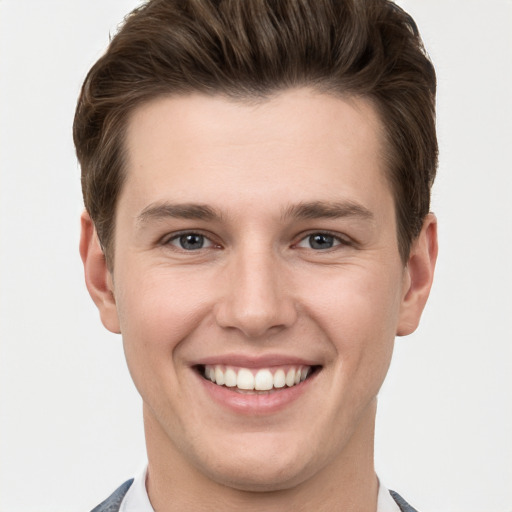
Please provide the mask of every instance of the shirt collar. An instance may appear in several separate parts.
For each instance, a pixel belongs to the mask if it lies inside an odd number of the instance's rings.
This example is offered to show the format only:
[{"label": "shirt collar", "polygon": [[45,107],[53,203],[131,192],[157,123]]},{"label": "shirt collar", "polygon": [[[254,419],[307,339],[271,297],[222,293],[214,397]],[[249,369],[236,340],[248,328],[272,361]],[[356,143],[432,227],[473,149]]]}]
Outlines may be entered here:
[{"label": "shirt collar", "polygon": [[[154,512],[149,499],[145,485],[147,472],[147,464],[143,469],[135,478],[133,483],[122,501],[119,512]],[[379,486],[377,508],[377,512],[400,512],[399,508],[386,487],[379,481]]]}]

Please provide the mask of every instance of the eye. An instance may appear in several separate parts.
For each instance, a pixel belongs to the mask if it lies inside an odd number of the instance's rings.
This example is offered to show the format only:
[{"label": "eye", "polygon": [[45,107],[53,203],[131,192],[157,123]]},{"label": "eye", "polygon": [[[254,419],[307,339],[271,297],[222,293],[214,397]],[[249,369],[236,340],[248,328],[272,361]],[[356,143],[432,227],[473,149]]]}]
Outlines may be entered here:
[{"label": "eye", "polygon": [[312,249],[317,250],[327,250],[339,245],[343,244],[348,246],[348,242],[344,240],[339,237],[332,235],[328,233],[320,233],[313,233],[302,239],[297,245],[297,247]]},{"label": "eye", "polygon": [[214,244],[207,237],[199,233],[184,233],[175,236],[169,239],[166,243],[186,251],[193,251],[206,248],[211,248]]}]

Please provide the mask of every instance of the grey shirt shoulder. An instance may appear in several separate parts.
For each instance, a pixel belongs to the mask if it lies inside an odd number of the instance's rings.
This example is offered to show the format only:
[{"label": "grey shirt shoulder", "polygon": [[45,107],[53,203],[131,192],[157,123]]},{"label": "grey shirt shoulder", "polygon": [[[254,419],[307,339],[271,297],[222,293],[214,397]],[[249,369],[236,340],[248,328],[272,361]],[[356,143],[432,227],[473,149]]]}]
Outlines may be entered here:
[{"label": "grey shirt shoulder", "polygon": [[91,512],[118,512],[120,508],[121,503],[128,490],[133,483],[134,479],[130,479],[124,483],[105,500],[93,509]]}]

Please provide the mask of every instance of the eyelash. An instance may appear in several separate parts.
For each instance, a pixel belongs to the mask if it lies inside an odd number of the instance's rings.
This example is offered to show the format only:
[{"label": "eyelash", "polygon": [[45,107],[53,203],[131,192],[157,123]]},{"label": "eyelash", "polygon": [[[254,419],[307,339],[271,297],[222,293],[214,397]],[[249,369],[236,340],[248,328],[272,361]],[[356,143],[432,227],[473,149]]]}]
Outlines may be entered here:
[{"label": "eyelash", "polygon": [[[336,247],[343,246],[350,246],[354,244],[351,240],[334,233],[327,231],[312,231],[302,235],[298,242],[292,244],[292,248],[309,249],[313,250],[316,252],[325,252],[336,249]],[[215,243],[211,238],[211,236],[198,231],[184,231],[182,232],[176,233],[169,237],[164,238],[161,243],[162,245],[166,246],[170,245],[183,252],[195,252],[203,249],[222,248],[220,244]],[[314,249],[314,247],[308,246],[310,247],[301,246],[302,243],[309,241],[316,236],[332,239],[334,243],[331,247]],[[195,249],[187,249],[182,246],[183,241],[181,239],[192,236],[201,237],[202,245]],[[204,245],[205,241],[208,245],[206,248]],[[172,242],[178,242],[175,244]]]},{"label": "eyelash", "polygon": [[[300,241],[293,245],[296,247],[315,250],[315,252],[326,252],[330,250],[334,250],[340,246],[349,246],[353,245],[352,241],[346,237],[327,231],[312,231],[300,237]],[[311,241],[314,236],[321,236],[327,238],[333,239],[334,243],[332,247],[321,249],[316,249],[316,250],[312,247],[303,247],[299,245],[307,240]]]},{"label": "eyelash", "polygon": [[[162,241],[161,244],[165,246],[172,246],[179,250],[186,252],[195,252],[201,250],[201,249],[220,248],[220,245],[211,240],[211,236],[203,233],[199,231],[184,231],[182,232],[176,233],[169,237],[165,237]],[[193,236],[201,237],[203,242],[209,243],[209,247],[205,247],[202,245],[197,249],[186,249],[178,245],[173,244],[175,241],[179,243],[180,239]]]}]

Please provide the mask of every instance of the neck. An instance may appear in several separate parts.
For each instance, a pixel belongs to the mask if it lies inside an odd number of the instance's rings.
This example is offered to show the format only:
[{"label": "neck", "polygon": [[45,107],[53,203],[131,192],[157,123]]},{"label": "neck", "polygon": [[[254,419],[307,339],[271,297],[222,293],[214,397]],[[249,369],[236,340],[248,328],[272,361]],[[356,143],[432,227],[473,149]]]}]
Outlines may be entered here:
[{"label": "neck", "polygon": [[256,492],[237,489],[215,481],[186,459],[178,447],[175,447],[146,406],[144,410],[144,420],[149,464],[146,485],[151,503],[156,512],[170,512],[186,510],[193,510],[199,512],[220,509],[226,512],[243,510],[247,512],[257,511],[276,512],[284,510],[293,510],[297,512],[313,510],[321,512],[348,510],[356,512],[375,512],[377,507],[378,482],[373,465],[374,448],[373,444],[376,404],[375,399],[370,405],[355,431],[339,455],[313,475],[291,486],[278,490]]}]

